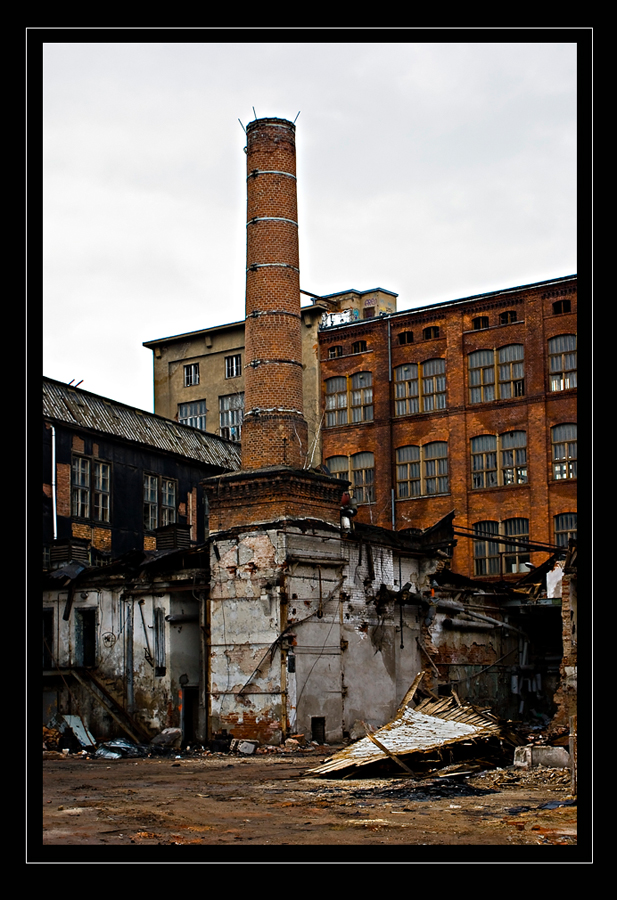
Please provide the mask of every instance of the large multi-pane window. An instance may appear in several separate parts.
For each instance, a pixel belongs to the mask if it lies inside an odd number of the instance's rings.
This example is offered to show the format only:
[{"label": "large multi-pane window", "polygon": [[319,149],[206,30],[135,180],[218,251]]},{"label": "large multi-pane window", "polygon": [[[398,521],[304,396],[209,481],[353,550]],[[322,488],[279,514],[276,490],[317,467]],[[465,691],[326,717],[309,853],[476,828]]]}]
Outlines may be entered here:
[{"label": "large multi-pane window", "polygon": [[90,518],[98,522],[110,522],[110,464],[100,461],[76,456],[72,459],[71,482],[71,515],[80,518]]},{"label": "large multi-pane window", "polygon": [[349,460],[347,456],[335,456],[327,459],[326,462],[327,467],[331,475],[339,479],[348,480],[349,468]]},{"label": "large multi-pane window", "polygon": [[525,565],[530,559],[528,546],[529,536],[529,520],[525,518],[511,518],[503,522],[505,537],[511,537],[514,541],[505,543],[503,554],[503,574],[519,573],[526,573],[528,570]]},{"label": "large multi-pane window", "polygon": [[567,334],[555,337],[549,340],[548,344],[549,356],[549,388],[550,392],[570,389],[577,387],[577,335]]},{"label": "large multi-pane window", "polygon": [[506,399],[524,396],[524,348],[522,344],[512,344],[498,350],[499,380],[499,399]]},{"label": "large multi-pane window", "polygon": [[144,530],[151,531],[158,527],[158,506],[159,502],[158,489],[158,477],[153,475],[144,474],[143,485],[144,490],[143,509],[144,516],[143,517]]},{"label": "large multi-pane window", "polygon": [[[475,536],[474,545],[474,572],[476,576],[502,575],[528,571],[525,564],[530,558],[528,545],[529,539],[529,520],[525,518],[511,518],[501,522],[488,520],[477,522],[473,526]],[[510,542],[503,538],[511,538]]]},{"label": "large multi-pane window", "polygon": [[474,575],[479,576],[496,575],[500,574],[500,555],[499,542],[490,538],[499,536],[499,522],[486,520],[474,523],[473,528],[475,536],[474,545]]},{"label": "large multi-pane window", "polygon": [[472,489],[478,489],[494,487],[498,485],[497,461],[497,437],[493,435],[481,435],[471,439]]},{"label": "large multi-pane window", "polygon": [[496,351],[489,349],[475,351],[469,355],[469,369],[470,403],[474,404],[500,399],[507,399],[524,396],[524,347],[520,344],[514,344],[500,348]]},{"label": "large multi-pane window", "polygon": [[326,380],[325,411],[325,421],[326,427],[364,422],[373,420],[373,397],[372,372],[360,372],[350,376],[338,376]]},{"label": "large multi-pane window", "polygon": [[576,540],[577,536],[577,513],[564,513],[554,517],[554,526],[555,544],[560,547],[567,547],[570,539]]},{"label": "large multi-pane window", "polygon": [[152,531],[158,527],[171,524],[176,521],[177,492],[177,484],[174,480],[150,474],[144,472],[143,483],[143,518],[144,530]]},{"label": "large multi-pane window", "polygon": [[551,428],[553,479],[560,480],[577,478],[577,423],[565,423]]},{"label": "large multi-pane window", "polygon": [[206,414],[207,412],[205,399],[192,402],[179,404],[178,409],[178,418],[180,423],[202,430],[206,431]]},{"label": "large multi-pane window", "polygon": [[409,363],[396,367],[394,371],[395,383],[395,415],[400,416],[423,412],[429,412],[446,407],[446,386],[445,359],[430,359],[421,364]]},{"label": "large multi-pane window", "polygon": [[361,452],[351,456],[351,468],[353,497],[359,503],[373,503],[375,499],[374,474],[374,454],[371,452]]},{"label": "large multi-pane window", "polygon": [[357,503],[373,503],[375,499],[374,476],[374,454],[370,452],[359,452],[349,457],[341,455],[330,457],[325,460],[329,472],[335,477],[346,480],[351,482],[350,491]]},{"label": "large multi-pane window", "polygon": [[471,454],[472,488],[477,489],[495,487],[501,485],[527,484],[527,464],[526,431],[513,431],[497,435],[482,435],[471,439]]},{"label": "large multi-pane window", "polygon": [[373,420],[373,399],[372,376],[372,372],[362,372],[352,375],[350,381],[350,396],[351,402],[350,406],[351,416],[351,421],[354,423]]},{"label": "large multi-pane window", "polygon": [[96,521],[109,523],[110,519],[110,464],[95,460],[93,466],[94,470],[93,511],[93,519]]},{"label": "large multi-pane window", "polygon": [[526,431],[512,431],[500,435],[502,484],[507,485],[527,483],[527,464]]},{"label": "large multi-pane window", "polygon": [[241,435],[244,407],[244,393],[238,393],[219,397],[220,433],[222,437],[237,441],[241,441]]},{"label": "large multi-pane window", "polygon": [[72,464],[71,487],[71,515],[75,517],[85,518],[89,518],[90,514],[90,460],[82,457],[73,457]]},{"label": "large multi-pane window", "polygon": [[448,474],[447,442],[438,441],[429,443],[423,446],[409,445],[396,449],[396,463],[397,499],[404,499],[419,496],[447,493],[449,489]]}]

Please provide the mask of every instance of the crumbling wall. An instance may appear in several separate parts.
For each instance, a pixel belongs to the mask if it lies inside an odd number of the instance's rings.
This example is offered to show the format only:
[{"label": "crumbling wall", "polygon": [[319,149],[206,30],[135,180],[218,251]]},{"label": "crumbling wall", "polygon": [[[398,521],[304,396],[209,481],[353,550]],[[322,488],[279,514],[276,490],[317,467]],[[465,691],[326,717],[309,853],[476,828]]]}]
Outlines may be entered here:
[{"label": "crumbling wall", "polygon": [[[50,668],[46,677],[46,693],[56,693],[56,710],[61,714],[80,715],[95,738],[102,740],[125,734],[118,722],[96,697],[104,697],[98,684],[116,701],[117,706],[107,700],[107,707],[119,714],[124,709],[143,730],[144,734],[154,734],[166,727],[181,725],[178,698],[171,689],[170,667],[155,666],[155,609],[160,609],[163,617],[170,613],[170,595],[132,597],[124,595],[121,590],[86,588],[75,591],[71,600],[69,590],[44,591],[42,608],[53,611],[53,630]],[[93,641],[92,657],[85,659],[83,653],[83,621],[89,624],[88,646]],[[162,656],[169,660],[169,627],[164,632],[165,648],[161,648]],[[80,681],[73,673],[73,669],[82,676]]]}]

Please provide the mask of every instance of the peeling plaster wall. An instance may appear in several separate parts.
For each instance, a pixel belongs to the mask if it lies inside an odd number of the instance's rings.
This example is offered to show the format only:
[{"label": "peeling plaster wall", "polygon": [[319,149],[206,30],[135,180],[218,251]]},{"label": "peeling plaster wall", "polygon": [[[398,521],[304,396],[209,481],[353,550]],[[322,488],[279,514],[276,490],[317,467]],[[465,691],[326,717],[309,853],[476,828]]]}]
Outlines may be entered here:
[{"label": "peeling plaster wall", "polygon": [[[68,621],[63,618],[69,590],[45,591],[43,595],[43,609],[53,610],[53,667],[57,675],[46,675],[46,693],[57,693],[56,710],[62,714],[82,715],[96,740],[126,735],[100,703],[65,670],[70,667],[83,665],[79,650],[79,620],[81,611],[94,610],[95,665],[92,669],[93,675],[131,716],[153,736],[166,727],[180,727],[180,697],[177,683],[173,686],[170,659],[175,651],[179,662],[186,662],[186,656],[174,647],[169,623],[165,623],[164,641],[165,674],[157,675],[154,667],[155,641],[155,609],[160,609],[163,618],[171,612],[170,594],[121,599],[121,590],[90,590],[76,591]],[[200,677],[193,664],[193,674]]]},{"label": "peeling plaster wall", "polygon": [[384,604],[378,596],[382,584],[395,593],[408,581],[414,591],[427,586],[427,573],[435,571],[436,561],[423,568],[416,559],[397,555],[390,547],[366,544],[325,531],[288,528],[245,532],[213,542],[211,555],[210,634],[210,709],[212,733],[225,729],[236,737],[254,738],[276,744],[289,733],[300,732],[311,738],[314,719],[324,719],[326,741],[340,740],[360,718],[377,726],[389,721],[421,666],[416,636],[421,632],[417,607],[404,607],[402,633],[399,608],[391,599]]}]

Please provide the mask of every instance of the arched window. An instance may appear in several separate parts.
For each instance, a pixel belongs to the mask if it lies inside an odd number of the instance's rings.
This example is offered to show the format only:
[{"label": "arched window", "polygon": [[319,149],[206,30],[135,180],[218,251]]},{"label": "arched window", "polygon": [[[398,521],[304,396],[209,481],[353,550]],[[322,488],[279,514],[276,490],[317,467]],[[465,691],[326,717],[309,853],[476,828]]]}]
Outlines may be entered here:
[{"label": "arched window", "polygon": [[476,576],[499,575],[500,569],[499,543],[490,538],[499,535],[499,523],[495,521],[485,520],[473,524],[473,529],[476,536],[474,543],[474,572]]},{"label": "arched window", "polygon": [[413,332],[409,331],[403,331],[398,334],[398,344],[403,345],[408,344],[413,342]]},{"label": "arched window", "polygon": [[548,341],[549,361],[549,388],[550,392],[571,389],[577,387],[577,339],[575,334],[566,334],[554,337]]},{"label": "arched window", "polygon": [[434,339],[439,338],[439,326],[431,326],[423,329],[423,339]]},{"label": "arched window", "polygon": [[404,499],[409,497],[420,496],[421,492],[420,451],[420,446],[410,445],[396,449],[397,473],[397,498]]},{"label": "arched window", "polygon": [[423,446],[409,445],[396,449],[396,463],[397,499],[404,499],[413,497],[447,493],[449,489],[448,472],[448,443],[439,441],[429,443]]},{"label": "arched window", "polygon": [[394,372],[395,384],[395,415],[399,416],[412,414],[420,412],[429,412],[446,407],[446,388],[445,359],[430,359],[419,365],[415,363],[407,363],[395,368]]},{"label": "arched window", "polygon": [[489,328],[489,320],[488,316],[479,316],[472,319],[472,326],[474,330],[481,330]]},{"label": "arched window", "polygon": [[469,365],[470,402],[472,404],[491,401],[495,399],[495,386],[494,353],[492,349],[474,351],[468,357]]},{"label": "arched window", "polygon": [[352,348],[352,353],[356,354],[367,351],[367,342],[364,340],[360,340],[353,343]]},{"label": "arched window", "polygon": [[577,478],[577,423],[568,423],[555,426],[551,430],[553,478],[558,480]]},{"label": "arched window", "polygon": [[507,485],[523,484],[527,482],[526,431],[513,431],[497,435],[482,435],[471,439],[471,457],[472,489],[479,489]]},{"label": "arched window", "polygon": [[503,522],[505,536],[513,538],[514,543],[506,543],[504,546],[504,570],[503,574],[509,574],[517,572],[526,573],[528,570],[524,564],[530,560],[528,547],[529,535],[529,520],[525,518],[510,518]]},{"label": "arched window", "polygon": [[361,372],[353,375],[350,380],[351,394],[351,421],[354,423],[373,420],[373,399],[372,376],[372,372]]},{"label": "arched window", "polygon": [[373,421],[373,399],[372,372],[360,372],[350,376],[339,376],[326,379],[325,384],[326,391],[325,400],[325,427]]},{"label": "arched window", "polygon": [[498,352],[499,370],[499,399],[507,399],[524,395],[524,346],[520,344],[514,344],[500,348]]},{"label": "arched window", "polygon": [[361,452],[351,456],[351,461],[353,493],[354,499],[359,503],[373,503],[375,499],[374,476],[374,454],[371,452]]},{"label": "arched window", "polygon": [[422,384],[422,407],[424,412],[445,408],[446,404],[446,392],[445,359],[433,359],[427,361],[422,364],[422,371],[423,375]]},{"label": "arched window", "polygon": [[496,353],[493,349],[478,350],[470,354],[468,358],[469,372],[470,400],[472,404],[492,401],[496,399],[509,399],[524,396],[524,346],[520,344],[512,344],[498,349]]},{"label": "arched window", "polygon": [[510,310],[500,313],[499,317],[501,325],[509,324],[517,321],[517,314],[515,310]]},{"label": "arched window", "polygon": [[348,480],[349,464],[348,456],[335,456],[326,459],[326,465],[331,475],[339,479]]},{"label": "arched window", "polygon": [[570,512],[558,515],[554,517],[554,523],[555,545],[562,547],[567,547],[569,539],[577,539],[577,514]]},{"label": "arched window", "polygon": [[447,493],[448,489],[448,475],[447,442],[431,442],[423,447],[424,454],[425,476],[425,489],[427,494]]},{"label": "arched window", "polygon": [[346,376],[340,376],[327,379],[325,383],[326,387],[325,408],[325,423],[327,427],[347,424],[347,380]]}]

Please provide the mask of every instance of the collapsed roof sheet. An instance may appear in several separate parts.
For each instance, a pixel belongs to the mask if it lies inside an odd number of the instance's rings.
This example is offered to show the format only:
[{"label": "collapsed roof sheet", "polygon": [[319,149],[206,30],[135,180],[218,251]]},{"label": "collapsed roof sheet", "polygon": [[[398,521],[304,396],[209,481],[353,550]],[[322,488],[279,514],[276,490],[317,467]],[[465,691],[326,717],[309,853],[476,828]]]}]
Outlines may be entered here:
[{"label": "collapsed roof sheet", "polygon": [[309,774],[326,774],[350,767],[359,767],[387,759],[389,754],[399,758],[412,753],[423,753],[450,745],[454,743],[501,736],[501,727],[495,718],[449,697],[443,699],[425,700],[414,709],[407,707],[401,709],[394,720],[375,732],[373,736],[385,749],[380,749],[370,737],[365,737],[336,754],[319,767],[311,770]]}]

